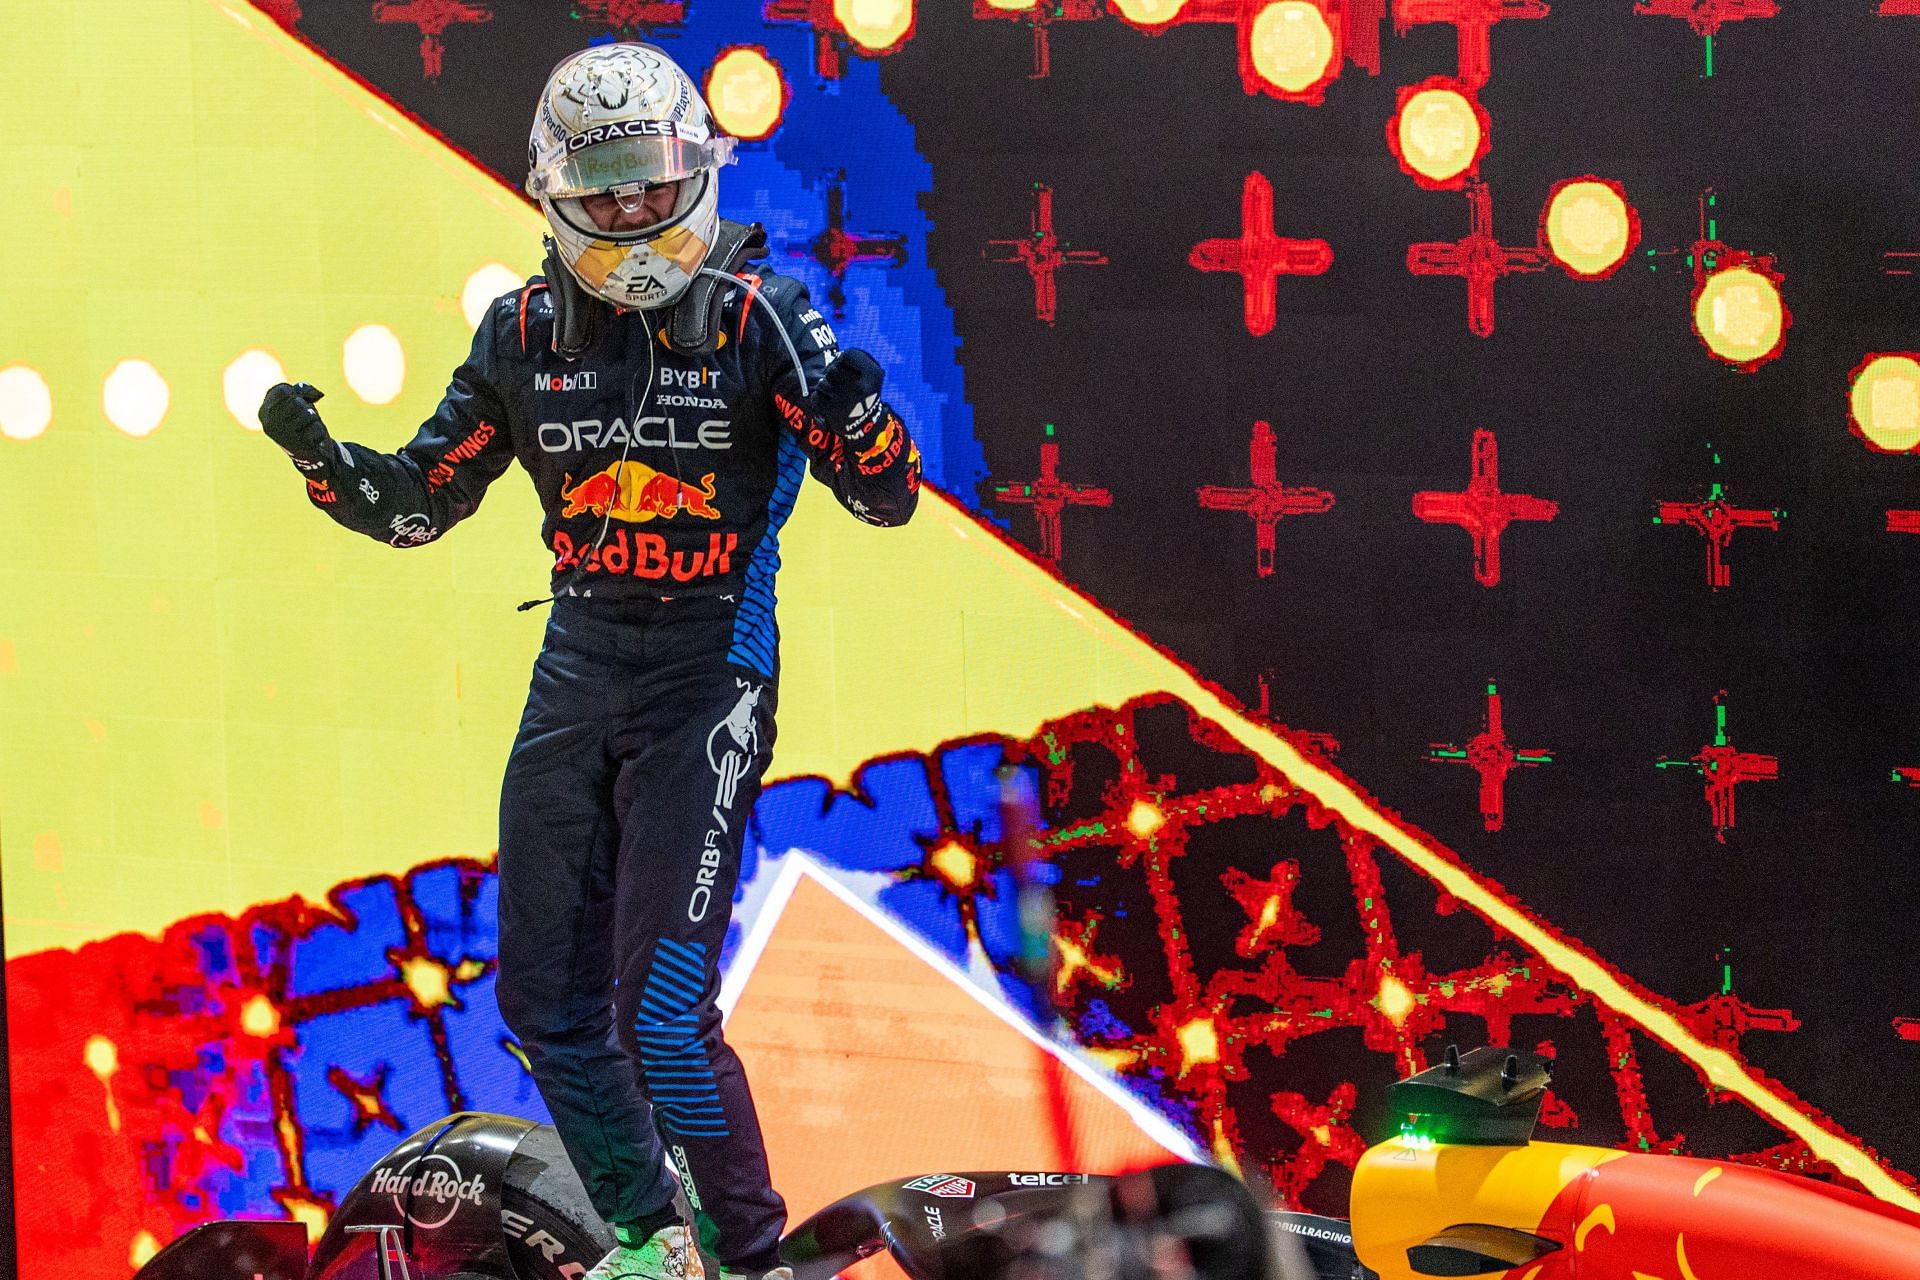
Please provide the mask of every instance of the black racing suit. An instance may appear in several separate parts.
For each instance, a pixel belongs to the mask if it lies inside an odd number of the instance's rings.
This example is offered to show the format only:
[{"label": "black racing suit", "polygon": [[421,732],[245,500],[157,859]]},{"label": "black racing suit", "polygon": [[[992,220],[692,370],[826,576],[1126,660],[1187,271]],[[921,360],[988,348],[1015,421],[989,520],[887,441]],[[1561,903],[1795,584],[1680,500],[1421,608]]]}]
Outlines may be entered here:
[{"label": "black racing suit", "polygon": [[[773,746],[778,667],[774,590],[779,534],[809,468],[856,517],[881,526],[906,522],[918,498],[919,453],[896,415],[881,404],[856,443],[810,415],[786,348],[747,288],[733,288],[721,314],[722,345],[708,357],[681,356],[664,345],[661,314],[607,314],[591,347],[571,363],[551,352],[552,307],[542,280],[493,302],[437,411],[396,455],[341,443],[336,461],[304,464],[311,500],[344,526],[402,547],[433,541],[477,508],[486,486],[518,458],[539,492],[557,596],[504,782],[501,805],[498,1002],[598,1212],[617,1226],[653,1217],[671,1200],[670,1157],[698,1220],[702,1245],[724,1263],[768,1264],[786,1209],[771,1187],[757,1118],[739,1062],[720,1034],[717,964],[731,911],[744,829]],[[767,273],[755,285],[777,310],[813,385],[836,352],[834,336],[797,281]]]}]

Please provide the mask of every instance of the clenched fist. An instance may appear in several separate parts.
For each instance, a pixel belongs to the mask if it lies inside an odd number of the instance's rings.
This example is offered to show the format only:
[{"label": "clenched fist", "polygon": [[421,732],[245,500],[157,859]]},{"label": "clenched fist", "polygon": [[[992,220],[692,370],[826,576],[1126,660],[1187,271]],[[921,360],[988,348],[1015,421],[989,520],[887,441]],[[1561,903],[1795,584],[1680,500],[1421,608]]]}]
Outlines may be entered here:
[{"label": "clenched fist", "polygon": [[859,349],[847,349],[827,368],[810,390],[804,407],[827,427],[852,443],[858,443],[873,431],[885,411],[879,397],[885,373],[871,355]]},{"label": "clenched fist", "polygon": [[325,394],[310,384],[302,382],[297,384],[280,383],[269,388],[258,414],[264,433],[299,463],[308,464],[308,468],[326,466],[337,457],[337,447],[313,404]]}]

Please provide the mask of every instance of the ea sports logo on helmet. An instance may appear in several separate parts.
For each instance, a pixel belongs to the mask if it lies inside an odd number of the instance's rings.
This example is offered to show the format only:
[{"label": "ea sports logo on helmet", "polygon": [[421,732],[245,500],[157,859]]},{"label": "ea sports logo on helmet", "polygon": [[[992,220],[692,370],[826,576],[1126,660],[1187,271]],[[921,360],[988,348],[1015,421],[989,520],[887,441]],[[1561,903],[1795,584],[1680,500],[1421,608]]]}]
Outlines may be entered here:
[{"label": "ea sports logo on helmet", "polygon": [[463,1203],[479,1206],[486,1188],[481,1174],[464,1177],[458,1165],[449,1156],[431,1154],[409,1162],[398,1170],[377,1168],[368,1189],[373,1195],[390,1195],[396,1210],[421,1229],[440,1228],[453,1218]]}]

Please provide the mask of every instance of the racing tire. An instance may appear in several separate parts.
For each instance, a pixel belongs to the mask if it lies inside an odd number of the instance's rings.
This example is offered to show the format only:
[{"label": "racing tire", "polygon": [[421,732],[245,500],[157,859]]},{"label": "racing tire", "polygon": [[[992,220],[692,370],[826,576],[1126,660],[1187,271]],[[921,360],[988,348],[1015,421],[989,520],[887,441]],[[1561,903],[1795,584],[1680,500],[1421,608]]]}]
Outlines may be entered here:
[{"label": "racing tire", "polygon": [[502,1229],[515,1280],[577,1280],[616,1245],[612,1230],[598,1217],[552,1126],[543,1124],[527,1132],[511,1157],[501,1194]]}]

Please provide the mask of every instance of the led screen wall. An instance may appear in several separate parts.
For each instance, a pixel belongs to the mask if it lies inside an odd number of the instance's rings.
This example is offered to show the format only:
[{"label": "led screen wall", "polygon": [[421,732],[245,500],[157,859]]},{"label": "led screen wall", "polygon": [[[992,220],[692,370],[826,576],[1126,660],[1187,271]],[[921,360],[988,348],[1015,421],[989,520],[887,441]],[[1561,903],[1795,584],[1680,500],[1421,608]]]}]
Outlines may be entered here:
[{"label": "led screen wall", "polygon": [[[532,494],[511,475],[448,541],[399,554],[319,519],[250,411],[281,374],[319,383],[339,434],[391,449],[429,412],[483,305],[537,268],[539,216],[518,197],[529,104],[553,60],[596,38],[654,39],[692,70],[743,143],[722,210],[768,225],[775,267],[805,280],[846,341],[880,355],[934,486],[906,530],[865,530],[814,493],[799,504],[782,573],[783,718],[729,952],[733,1028],[769,1115],[774,1167],[798,1213],[874,1179],[946,1166],[1118,1167],[1171,1153],[1229,1161],[1293,1202],[1342,1213],[1348,1167],[1385,1124],[1379,1088],[1454,1042],[1546,1046],[1560,1066],[1545,1122],[1570,1139],[1717,1155],[1843,1177],[1910,1204],[1916,1160],[1897,1089],[1920,1049],[1908,971],[1920,729],[1913,663],[1920,244],[1909,115],[1890,109],[1920,61],[1920,18],[1899,6],[1375,3],[954,5],[260,4],[184,1],[0,17],[10,135],[0,285],[0,690],[7,724],[0,814],[19,1228],[24,1271],[119,1277],[190,1222],[286,1213],[314,1222],[399,1134],[457,1106],[542,1114],[491,998],[496,790],[542,623],[513,609],[544,581]],[[1019,1009],[994,770],[1013,762],[1036,783],[1059,902],[1055,1000],[1069,1044]]]}]

